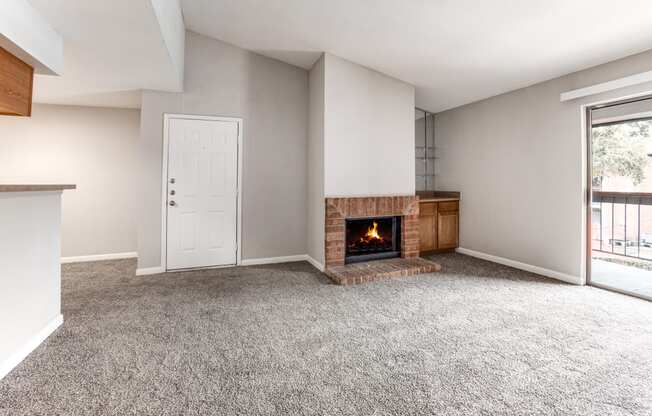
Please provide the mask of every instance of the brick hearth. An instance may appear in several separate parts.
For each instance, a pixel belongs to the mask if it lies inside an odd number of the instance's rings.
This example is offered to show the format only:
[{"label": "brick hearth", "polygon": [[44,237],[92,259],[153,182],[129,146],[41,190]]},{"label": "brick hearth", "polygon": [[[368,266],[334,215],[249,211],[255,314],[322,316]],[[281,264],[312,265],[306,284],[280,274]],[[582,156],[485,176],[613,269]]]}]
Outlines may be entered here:
[{"label": "brick hearth", "polygon": [[[401,216],[401,259],[418,259],[419,253],[419,196],[390,196],[386,197],[327,198],[325,202],[325,252],[326,274],[339,284],[347,284],[374,281],[380,278],[385,278],[412,275],[429,271],[437,271],[439,266],[434,263],[422,260],[430,265],[427,271],[421,271],[421,267],[426,264],[401,261],[378,261],[345,266],[345,220],[352,218],[361,218],[385,216]],[[352,281],[347,277],[349,272],[355,275]],[[391,265],[391,270],[381,267],[384,265]],[[367,270],[364,276],[360,274],[360,270]]]},{"label": "brick hearth", "polygon": [[442,267],[438,264],[421,258],[410,258],[408,259],[398,258],[392,259],[380,260],[369,262],[357,263],[328,268],[324,271],[328,277],[336,283],[342,285],[348,285],[366,283],[400,277],[405,277],[420,274],[440,271]]}]

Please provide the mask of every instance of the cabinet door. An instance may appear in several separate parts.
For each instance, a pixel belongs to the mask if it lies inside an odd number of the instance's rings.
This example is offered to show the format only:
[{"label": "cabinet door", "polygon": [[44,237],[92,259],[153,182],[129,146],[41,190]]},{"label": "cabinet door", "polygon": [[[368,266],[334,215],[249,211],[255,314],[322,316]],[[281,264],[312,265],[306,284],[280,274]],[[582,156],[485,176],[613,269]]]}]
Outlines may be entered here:
[{"label": "cabinet door", "polygon": [[0,115],[23,116],[31,116],[32,95],[33,73],[33,68],[8,52],[4,49],[0,47]]},{"label": "cabinet door", "polygon": [[440,212],[437,219],[438,249],[449,249],[458,247],[458,238],[459,212]]},{"label": "cabinet door", "polygon": [[420,251],[428,251],[437,249],[436,232],[437,210],[437,205],[433,203],[424,203],[420,205],[419,231],[420,245]]}]

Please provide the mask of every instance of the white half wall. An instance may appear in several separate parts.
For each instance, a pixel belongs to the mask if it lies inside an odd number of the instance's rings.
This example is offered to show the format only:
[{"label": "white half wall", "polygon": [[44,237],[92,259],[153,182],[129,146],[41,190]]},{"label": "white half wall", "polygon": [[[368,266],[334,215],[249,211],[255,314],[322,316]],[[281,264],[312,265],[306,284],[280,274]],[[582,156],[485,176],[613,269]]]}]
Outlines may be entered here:
[{"label": "white half wall", "polygon": [[460,246],[472,251],[552,271],[580,283],[585,282],[584,245],[583,235],[585,212],[585,138],[583,133],[582,106],[590,103],[652,91],[652,84],[646,84],[572,101],[560,102],[559,97],[562,92],[646,71],[652,69],[652,55],[651,51],[437,114],[435,118],[435,137],[437,149],[437,188],[441,190],[460,191]]},{"label": "white half wall", "polygon": [[415,191],[415,88],[411,85],[359,65],[329,54],[325,54],[324,158],[324,192],[326,197],[347,196],[369,196],[414,195]]},{"label": "white half wall", "polygon": [[38,74],[55,75],[60,74],[63,70],[64,57],[63,52],[63,39],[52,27],[48,21],[42,16],[37,11],[27,0],[3,0],[0,15],[0,46],[12,53],[33,67]]},{"label": "white half wall", "polygon": [[107,108],[49,105],[35,104],[31,118],[13,117],[0,117],[0,134],[2,145],[0,153],[0,183],[69,183],[78,185],[76,191],[65,193],[63,197],[62,240],[62,257],[73,257],[136,252],[136,219],[135,212],[140,202],[137,192],[137,177],[136,152],[140,126],[140,114],[139,110]]},{"label": "white half wall", "polygon": [[26,192],[24,193],[0,193],[0,335],[0,379],[7,373],[59,325],[61,312],[61,286],[59,256],[60,246],[61,192]]}]

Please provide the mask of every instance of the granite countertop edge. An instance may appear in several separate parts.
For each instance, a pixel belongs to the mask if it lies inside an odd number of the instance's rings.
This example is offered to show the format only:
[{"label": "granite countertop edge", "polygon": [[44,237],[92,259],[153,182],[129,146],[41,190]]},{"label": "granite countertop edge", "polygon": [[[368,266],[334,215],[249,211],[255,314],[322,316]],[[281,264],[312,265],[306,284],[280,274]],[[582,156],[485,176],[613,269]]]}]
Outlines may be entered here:
[{"label": "granite countertop edge", "polygon": [[55,191],[59,191],[76,189],[76,185],[72,184],[0,184],[0,192],[34,192]]}]

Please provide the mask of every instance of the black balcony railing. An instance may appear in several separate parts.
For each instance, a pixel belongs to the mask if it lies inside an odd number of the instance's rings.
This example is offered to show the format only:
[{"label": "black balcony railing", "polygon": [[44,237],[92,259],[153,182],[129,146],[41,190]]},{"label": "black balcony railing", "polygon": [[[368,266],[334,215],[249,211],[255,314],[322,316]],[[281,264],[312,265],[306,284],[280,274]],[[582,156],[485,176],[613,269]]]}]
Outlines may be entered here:
[{"label": "black balcony railing", "polygon": [[652,193],[611,192],[593,190],[592,195],[592,250],[641,259],[652,260]]}]

